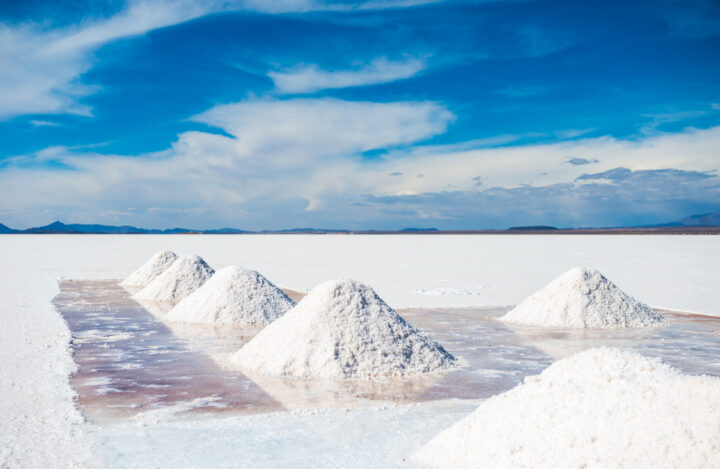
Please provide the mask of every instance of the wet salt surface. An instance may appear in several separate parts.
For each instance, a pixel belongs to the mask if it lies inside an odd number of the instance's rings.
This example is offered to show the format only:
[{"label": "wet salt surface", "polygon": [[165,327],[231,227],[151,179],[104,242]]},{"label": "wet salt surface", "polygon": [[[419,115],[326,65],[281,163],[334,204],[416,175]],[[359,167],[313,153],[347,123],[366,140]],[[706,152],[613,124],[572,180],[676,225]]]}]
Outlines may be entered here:
[{"label": "wet salt surface", "polygon": [[78,372],[70,379],[79,395],[79,403],[87,417],[97,422],[109,419],[133,417],[142,412],[156,411],[166,408],[189,412],[264,412],[277,410],[282,407],[251,381],[240,374],[220,369],[207,354],[198,352],[197,348],[211,351],[216,347],[238,348],[250,338],[234,331],[219,340],[213,340],[213,335],[201,336],[191,342],[179,336],[132,299],[128,293],[114,281],[61,281],[61,292],[54,300],[55,307],[65,318],[73,334],[74,359],[78,366]]},{"label": "wet salt surface", "polygon": [[495,320],[507,309],[419,309],[399,311],[408,321],[440,342],[461,361],[461,368],[444,376],[370,383],[350,380],[333,383],[248,377],[237,371],[222,368],[223,357],[239,349],[256,331],[163,323],[159,317],[170,305],[139,304],[115,281],[61,281],[61,292],[54,301],[73,333],[74,357],[79,369],[71,380],[79,395],[79,404],[87,417],[96,422],[131,418],[152,420],[164,414],[264,413],[278,410],[320,407],[349,407],[376,405],[381,401],[417,402],[451,398],[482,399],[514,387],[526,376],[538,373],[554,361],[590,347],[605,345],[632,348],[648,356],[657,356],[687,373],[720,376],[720,318],[664,312],[672,324],[664,328],[639,330],[571,330],[510,326]]}]

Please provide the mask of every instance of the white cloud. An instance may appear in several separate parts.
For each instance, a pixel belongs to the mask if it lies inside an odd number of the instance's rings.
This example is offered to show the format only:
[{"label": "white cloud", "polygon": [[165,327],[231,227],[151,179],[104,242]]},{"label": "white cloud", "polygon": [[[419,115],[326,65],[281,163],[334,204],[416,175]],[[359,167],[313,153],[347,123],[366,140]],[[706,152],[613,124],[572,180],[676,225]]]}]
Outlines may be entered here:
[{"label": "white cloud", "polygon": [[24,24],[13,26],[0,24],[0,68],[3,72],[0,76],[0,89],[6,90],[0,96],[0,119],[7,119],[18,115],[38,113],[68,113],[89,115],[91,110],[77,103],[78,98],[93,92],[95,88],[84,85],[79,81],[79,76],[90,68],[92,61],[92,52],[103,44],[195,18],[224,7],[226,2],[199,2],[188,0],[166,0],[162,1],[133,1],[123,11],[108,19],[87,20],[78,25],[60,29],[46,29],[37,24]]},{"label": "white cloud", "polygon": [[383,103],[343,101],[338,99],[327,98],[321,99],[264,100],[260,99],[218,106],[191,119],[220,128],[237,138],[233,145],[233,151],[237,157],[256,157],[261,154],[265,160],[278,158],[285,164],[293,165],[328,156],[350,154],[412,142],[444,132],[447,124],[455,117],[442,106],[431,102],[405,102]]},{"label": "white cloud", "polygon": [[[551,144],[469,149],[464,145],[420,148],[369,160],[359,157],[363,150],[416,142],[442,131],[452,116],[434,103],[359,103],[330,100],[303,100],[273,101],[261,100],[218,107],[197,118],[220,127],[235,137],[187,131],[166,151],[132,157],[77,153],[58,147],[10,161],[10,166],[0,169],[0,210],[7,225],[24,226],[45,222],[54,217],[77,222],[127,223],[146,226],[237,226],[247,228],[281,228],[298,225],[375,226],[394,219],[461,217],[464,210],[476,217],[484,211],[473,205],[481,199],[488,203],[514,197],[514,211],[523,209],[516,197],[535,194],[531,189],[547,188],[542,194],[567,193],[552,200],[579,205],[569,191],[618,181],[579,177],[586,172],[598,174],[622,167],[637,171],[670,168],[711,173],[718,168],[716,153],[720,143],[720,127],[649,137],[635,142],[604,137]],[[569,156],[600,160],[591,167],[562,164]],[[582,215],[588,208],[552,206],[556,210]],[[48,169],[48,162],[59,163],[70,170]],[[502,219],[502,207],[493,206],[494,219]],[[371,202],[391,196],[392,204]],[[414,194],[424,198],[401,198]],[[586,193],[601,193],[592,187]],[[473,194],[491,194],[477,199]]]},{"label": "white cloud", "polygon": [[[184,225],[194,227],[230,225],[246,228],[282,228],[301,225],[376,226],[389,220],[423,216],[430,220],[461,216],[464,209],[479,217],[472,193],[496,194],[482,199],[499,201],[531,192],[529,188],[548,188],[544,193],[563,193],[588,186],[587,194],[602,193],[592,187],[618,181],[579,177],[588,172],[599,174],[621,167],[636,171],[670,168],[711,173],[718,169],[717,150],[720,146],[720,127],[651,136],[634,141],[604,137],[545,144],[474,148],[467,144],[417,147],[367,159],[360,156],[363,151],[413,144],[443,132],[454,116],[436,103],[416,102],[384,103],[350,102],[333,99],[294,99],[290,100],[253,100],[215,107],[193,119],[221,129],[232,136],[193,131],[181,134],[172,147],[162,152],[131,157],[78,153],[62,148],[50,148],[36,154],[12,159],[0,172],[0,221],[11,226],[26,226],[58,218],[78,222],[126,223],[147,226]],[[598,161],[591,166],[563,164],[570,157]],[[381,198],[429,194],[416,200],[397,197],[391,204],[372,202]],[[503,214],[500,206],[492,208],[499,220]],[[623,183],[640,185],[641,177]],[[455,198],[432,194],[459,193]],[[422,200],[435,201],[423,208]],[[465,200],[470,206],[453,206]],[[558,210],[578,211],[575,206]],[[516,211],[523,207],[515,200]],[[58,165],[73,169],[57,170]]]},{"label": "white cloud", "polygon": [[386,184],[373,190],[374,194],[390,195],[402,193],[436,192],[446,190],[452,186],[459,190],[474,190],[473,176],[482,176],[483,187],[516,187],[524,185],[542,186],[572,181],[586,171],[587,167],[563,164],[570,157],[600,160],[592,166],[592,172],[601,172],[622,166],[633,170],[674,168],[692,171],[710,171],[720,169],[716,154],[720,139],[720,126],[705,130],[689,129],[685,132],[656,135],[637,140],[625,140],[608,137],[589,138],[548,144],[520,145],[497,148],[466,149],[461,144],[456,152],[450,145],[436,149],[426,147],[391,155],[378,165],[370,178],[378,178],[389,170],[399,171],[407,175],[422,172],[427,176],[419,181],[416,177],[394,178]]},{"label": "white cloud", "polygon": [[[323,191],[342,191],[349,171],[362,167],[360,152],[416,142],[443,132],[454,116],[443,107],[429,102],[408,102],[386,103],[349,102],[332,99],[298,99],[294,100],[255,100],[216,107],[193,119],[221,128],[235,138],[203,132],[187,132],[182,134],[169,150],[132,158],[94,154],[77,154],[67,149],[55,148],[8,160],[9,166],[0,172],[1,211],[18,213],[41,207],[72,207],[76,210],[89,207],[117,210],[130,206],[139,207],[191,208],[197,204],[226,208],[259,200],[264,202],[277,200],[276,207],[291,201],[301,201],[303,208],[320,206]],[[73,170],[46,169],[50,161]],[[325,179],[322,183],[316,177],[320,172]]]},{"label": "white cloud", "polygon": [[91,116],[91,109],[79,103],[78,99],[98,89],[81,83],[80,76],[92,67],[94,51],[104,44],[180,23],[212,13],[235,10],[246,10],[270,13],[304,12],[316,10],[347,10],[371,8],[393,8],[406,7],[429,2],[417,1],[372,1],[353,4],[307,0],[262,1],[258,0],[134,0],[128,2],[126,8],[109,18],[86,18],[75,25],[57,29],[49,29],[42,23],[29,23],[14,25],[0,23],[0,81],[0,121],[20,115],[43,113],[67,113]]},{"label": "white cloud", "polygon": [[281,71],[272,71],[268,74],[275,84],[278,92],[286,94],[295,93],[308,93],[324,89],[332,89],[385,83],[407,78],[414,76],[425,67],[424,63],[416,58],[403,61],[390,61],[385,58],[374,59],[370,64],[351,70],[344,70],[328,71],[320,69],[317,65],[304,65]]}]

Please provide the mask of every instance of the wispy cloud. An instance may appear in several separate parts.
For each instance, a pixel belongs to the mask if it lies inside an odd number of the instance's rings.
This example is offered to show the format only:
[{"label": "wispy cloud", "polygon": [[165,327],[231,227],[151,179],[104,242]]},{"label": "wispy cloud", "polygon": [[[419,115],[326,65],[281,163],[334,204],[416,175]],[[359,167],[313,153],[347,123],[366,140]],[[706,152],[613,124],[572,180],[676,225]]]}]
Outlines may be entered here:
[{"label": "wispy cloud", "polygon": [[384,58],[374,59],[370,64],[351,70],[341,70],[329,71],[320,69],[317,65],[303,65],[281,71],[272,71],[268,74],[275,84],[278,92],[283,94],[298,93],[309,93],[324,89],[333,89],[369,85],[390,82],[411,77],[420,72],[426,66],[421,60],[413,59],[402,61],[391,61]]},{"label": "wispy cloud", "polygon": [[640,129],[640,133],[648,135],[659,132],[658,128],[665,124],[672,123],[681,122],[707,114],[709,112],[705,110],[696,110],[692,111],[683,111],[653,114],[642,116],[652,120]]},{"label": "wispy cloud", "polygon": [[94,50],[106,43],[182,22],[204,15],[222,7],[223,2],[198,2],[187,0],[166,0],[162,1],[134,1],[119,13],[107,19],[87,20],[78,25],[59,29],[48,29],[40,24],[0,25],[0,68],[4,71],[0,76],[0,89],[13,91],[0,93],[0,120],[24,114],[45,113],[68,113],[86,115],[91,113],[89,108],[78,103],[77,99],[93,92],[96,88],[85,85],[79,81],[79,76],[90,68]]},{"label": "wispy cloud", "polygon": [[240,8],[270,13],[305,12],[316,11],[332,11],[379,10],[405,8],[441,2],[446,0],[365,0],[355,1],[333,0],[247,0],[236,2]]},{"label": "wispy cloud", "polygon": [[29,120],[30,124],[36,127],[50,127],[61,126],[58,123],[49,121],[41,120]]},{"label": "wispy cloud", "polygon": [[550,93],[558,89],[557,85],[516,85],[500,88],[495,90],[492,92],[513,98],[521,98],[521,99],[538,96]]},{"label": "wispy cloud", "polygon": [[[213,13],[237,10],[256,11],[264,13],[283,13],[325,10],[350,11],[361,9],[405,8],[430,1],[391,1],[342,2],[311,0],[282,0],[278,1],[240,0],[131,0],[120,12],[108,18],[86,18],[74,25],[60,28],[49,28],[46,23],[0,24],[0,89],[13,91],[0,93],[0,121],[20,115],[46,113],[66,113],[90,116],[93,112],[89,107],[80,103],[80,98],[97,91],[99,87],[86,85],[79,77],[93,66],[93,53],[103,45],[117,40],[144,34],[150,31],[178,24]],[[404,65],[378,62],[375,66],[376,80],[382,80],[382,74],[402,74],[419,65],[409,62]]]}]

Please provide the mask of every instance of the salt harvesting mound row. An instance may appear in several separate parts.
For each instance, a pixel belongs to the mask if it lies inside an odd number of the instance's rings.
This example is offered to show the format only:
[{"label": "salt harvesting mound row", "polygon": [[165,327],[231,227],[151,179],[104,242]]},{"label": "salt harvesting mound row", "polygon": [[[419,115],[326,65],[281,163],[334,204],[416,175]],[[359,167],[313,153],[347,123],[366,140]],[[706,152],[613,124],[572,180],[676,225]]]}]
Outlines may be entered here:
[{"label": "salt harvesting mound row", "polygon": [[146,286],[170,267],[179,257],[172,251],[161,251],[154,254],[149,260],[120,283],[121,286],[134,287],[142,287]]},{"label": "salt harvesting mound row", "polygon": [[685,375],[659,361],[623,349],[601,348],[588,350],[554,363],[539,375],[525,378],[524,383],[484,402],[472,413],[434,438],[413,457],[418,461],[435,468],[498,468],[541,467],[564,468],[594,467],[633,468],[720,467],[720,378]]},{"label": "salt harvesting mound row", "polygon": [[230,358],[230,363],[247,372],[269,376],[315,379],[329,379],[352,378],[362,379],[412,376],[453,368],[456,360],[437,343],[409,324],[376,295],[371,287],[352,280],[336,280],[323,283],[316,287],[292,309],[264,329]]},{"label": "salt harvesting mound row", "polygon": [[185,323],[215,325],[246,326],[264,326],[274,321],[296,304],[281,290],[256,271],[244,270],[234,266],[229,266],[218,271],[203,285],[178,303],[163,319],[168,321]]},{"label": "salt harvesting mound row", "polygon": [[215,272],[200,256],[188,255],[179,258],[164,272],[143,289],[135,294],[134,298],[141,300],[162,301],[178,301],[184,298],[204,284]]},{"label": "salt harvesting mound row", "polygon": [[511,323],[552,327],[575,328],[601,328],[605,329],[622,328],[652,327],[665,324],[664,317],[650,307],[636,300],[625,293],[595,269],[576,267],[564,273],[542,289],[532,295],[499,319]]}]

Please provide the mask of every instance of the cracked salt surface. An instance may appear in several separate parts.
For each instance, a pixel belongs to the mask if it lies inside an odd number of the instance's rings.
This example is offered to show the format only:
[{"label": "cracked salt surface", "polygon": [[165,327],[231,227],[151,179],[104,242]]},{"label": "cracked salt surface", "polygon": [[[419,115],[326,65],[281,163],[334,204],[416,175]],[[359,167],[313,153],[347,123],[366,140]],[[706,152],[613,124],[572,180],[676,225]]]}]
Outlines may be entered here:
[{"label": "cracked salt surface", "polygon": [[222,357],[236,351],[256,332],[225,328],[165,324],[132,299],[115,281],[63,281],[54,305],[65,317],[74,335],[74,357],[80,370],[71,379],[79,395],[79,403],[86,417],[98,423],[121,420],[150,423],[180,414],[196,415],[221,413],[227,415],[309,409],[321,407],[367,407],[389,402],[401,403],[436,401],[446,399],[479,400],[506,391],[521,382],[525,376],[537,374],[554,361],[585,349],[601,345],[632,348],[647,356],[657,356],[686,373],[720,375],[720,318],[662,312],[671,321],[667,327],[650,329],[598,330],[551,329],[503,324],[495,318],[506,312],[506,308],[484,309],[415,309],[398,311],[404,318],[439,342],[461,361],[461,368],[442,376],[371,383],[353,380],[320,383],[312,380],[249,378],[238,372],[221,368]]}]

